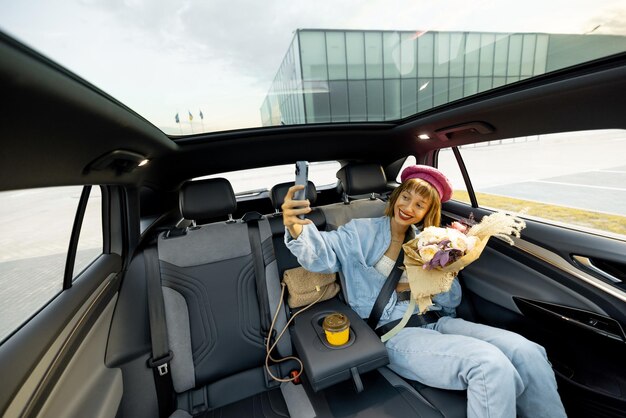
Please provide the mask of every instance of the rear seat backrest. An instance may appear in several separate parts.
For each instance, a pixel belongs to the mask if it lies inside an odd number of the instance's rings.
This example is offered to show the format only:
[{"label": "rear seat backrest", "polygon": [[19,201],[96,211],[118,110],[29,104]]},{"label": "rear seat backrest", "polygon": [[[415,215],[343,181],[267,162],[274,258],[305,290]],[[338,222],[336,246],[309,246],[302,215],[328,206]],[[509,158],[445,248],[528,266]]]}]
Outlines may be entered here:
[{"label": "rear seat backrest", "polygon": [[[335,230],[353,219],[362,218],[372,218],[382,216],[387,203],[375,197],[375,193],[385,193],[387,189],[387,181],[382,166],[375,164],[348,164],[337,172],[337,177],[344,194],[344,202],[327,205],[318,207],[326,219],[326,231]],[[346,279],[340,271],[339,276],[342,289],[346,289]],[[359,195],[370,195],[369,198],[350,200],[350,196],[357,196]],[[348,293],[342,290],[343,299],[349,303]]]},{"label": "rear seat backrest", "polygon": [[[376,164],[348,164],[337,172],[337,176],[344,194],[344,202],[319,207],[326,219],[326,230],[333,230],[355,218],[370,218],[383,216],[386,203],[373,195],[377,193],[385,193],[387,190],[387,179],[381,166]],[[350,200],[350,196],[359,196],[362,195],[371,195],[371,197],[362,199]]]},{"label": "rear seat backrest", "polygon": [[[264,339],[261,334],[261,323],[254,269],[254,261],[248,234],[248,226],[240,220],[225,222],[218,222],[190,228],[183,235],[168,237],[166,233],[159,236],[158,246],[169,343],[174,355],[171,364],[174,389],[179,393],[213,384],[219,396],[209,397],[209,407],[215,402],[228,403],[264,390],[263,367],[265,355]],[[236,200],[230,183],[224,179],[211,179],[186,183],[183,187],[180,196],[181,212],[186,219],[204,219],[222,217],[235,212]],[[271,233],[268,221],[262,218],[259,223],[267,283],[270,309],[274,312],[280,293],[277,266],[272,248]],[[278,348],[278,353],[283,356],[291,353],[290,337],[284,336]],[[283,310],[276,325],[283,326],[286,317]],[[212,394],[210,385],[206,391]]]}]

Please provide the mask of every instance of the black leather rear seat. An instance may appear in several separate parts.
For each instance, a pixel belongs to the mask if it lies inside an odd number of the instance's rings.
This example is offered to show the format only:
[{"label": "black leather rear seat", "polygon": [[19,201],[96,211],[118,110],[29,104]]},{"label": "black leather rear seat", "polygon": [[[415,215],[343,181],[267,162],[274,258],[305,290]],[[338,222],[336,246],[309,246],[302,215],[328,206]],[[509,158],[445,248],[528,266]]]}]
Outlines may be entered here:
[{"label": "black leather rear seat", "polygon": [[[178,395],[178,409],[175,416],[181,417],[190,412],[197,416],[239,417],[243,416],[276,417],[288,416],[287,407],[278,384],[267,379],[263,368],[265,353],[253,256],[246,224],[239,220],[213,223],[190,228],[183,235],[169,236],[165,233],[158,237],[158,248],[167,323],[169,345],[174,355],[171,365],[174,388]],[[236,200],[229,182],[223,179],[212,179],[187,183],[182,187],[180,200],[182,214],[187,219],[205,219],[223,217],[236,211]],[[278,277],[271,239],[272,235],[267,220],[260,220],[259,224],[266,277],[278,287]],[[288,337],[279,346],[279,354],[284,356],[291,353],[291,344]],[[278,291],[269,292],[269,288],[262,291],[276,295]],[[286,376],[289,370],[283,370],[279,375]],[[274,307],[276,299],[268,296]],[[280,322],[285,324],[284,313]]]},{"label": "black leather rear seat", "polygon": [[[174,352],[171,369],[174,386],[178,396],[178,409],[171,417],[180,418],[192,416],[211,417],[286,417],[291,407],[294,416],[365,417],[438,417],[443,416],[433,405],[409,384],[386,368],[363,374],[364,391],[355,393],[352,381],[346,380],[316,393],[307,383],[299,387],[298,403],[286,402],[285,397],[294,385],[280,385],[268,379],[263,369],[264,350],[252,252],[246,224],[238,220],[213,223],[190,228],[184,234],[168,237],[164,233],[157,238],[170,349]],[[186,219],[204,219],[224,217],[235,211],[236,201],[229,183],[223,179],[213,179],[185,184],[181,192],[181,210]],[[284,230],[280,214],[268,216],[259,222],[266,277],[266,287],[271,313],[275,310],[283,269],[297,266],[297,260],[289,254],[283,242]],[[279,345],[277,355],[284,356],[292,353],[291,337],[286,333]],[[319,229],[326,228],[322,211],[314,210],[311,216]],[[275,189],[275,207],[280,207],[280,190],[286,190],[285,185]],[[280,329],[287,320],[284,310],[277,325]],[[281,274],[274,254],[281,254]],[[290,368],[287,364],[278,374],[285,376]],[[314,193],[307,196],[313,203]]]}]

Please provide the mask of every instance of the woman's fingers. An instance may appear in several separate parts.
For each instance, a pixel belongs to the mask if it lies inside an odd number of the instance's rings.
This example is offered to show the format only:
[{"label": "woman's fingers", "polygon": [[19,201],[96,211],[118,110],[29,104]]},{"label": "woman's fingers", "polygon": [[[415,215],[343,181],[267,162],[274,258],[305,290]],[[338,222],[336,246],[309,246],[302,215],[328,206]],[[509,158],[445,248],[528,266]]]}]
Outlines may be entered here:
[{"label": "woman's fingers", "polygon": [[[295,208],[310,208],[310,202],[308,199],[302,200],[293,200],[295,192],[299,191],[304,189],[304,186],[300,185],[296,185],[289,188],[285,196],[284,201],[281,207],[283,214],[288,211]],[[307,212],[300,212],[299,214],[309,213]]]},{"label": "woman's fingers", "polygon": [[285,201],[290,200],[292,200],[294,195],[296,191],[304,189],[304,186],[302,185],[294,185],[289,188],[285,196]]},{"label": "woman's fingers", "polygon": [[307,201],[293,201],[296,202],[307,202],[307,204],[302,204],[302,203],[295,205],[291,207],[285,207],[283,213],[287,212],[287,213],[291,215],[295,214],[297,215],[301,214],[305,214],[311,211],[311,207],[309,206]]},{"label": "woman's fingers", "polygon": [[286,226],[311,224],[311,221],[304,219],[300,219],[298,215],[304,215],[311,212],[310,202],[308,199],[302,200],[293,200],[294,193],[305,188],[301,185],[294,185],[288,189],[283,203],[281,207],[283,215],[283,222]]},{"label": "woman's fingers", "polygon": [[282,212],[285,213],[292,214],[293,211],[306,210],[306,212],[301,212],[297,214],[307,213],[311,210],[310,206],[310,202],[307,200],[299,201],[295,201],[294,200],[283,203],[282,207]]},{"label": "woman's fingers", "polygon": [[283,219],[285,224],[296,223],[300,223],[301,219],[297,216],[308,214],[312,209],[308,206],[301,208],[287,208],[283,207]]},{"label": "woman's fingers", "polygon": [[305,215],[311,212],[311,208],[307,206],[308,207],[299,208],[287,209],[283,211],[283,216],[292,217],[296,217],[299,215]]},{"label": "woman's fingers", "polygon": [[297,201],[299,200],[293,200],[289,201],[285,201],[281,207],[283,213],[288,212],[293,210],[306,209],[310,209],[310,202],[307,200]]},{"label": "woman's fingers", "polygon": [[296,192],[304,189],[304,185],[294,185],[288,189],[281,207],[283,215],[283,222],[286,227],[293,238],[296,240],[302,231],[302,225],[312,224],[312,221],[308,219],[303,219],[299,218],[299,215],[304,215],[311,212],[310,202],[308,199],[302,200],[294,200],[293,197]]},{"label": "woman's fingers", "polygon": [[312,222],[312,221],[308,219],[301,219],[297,217],[293,220],[293,224],[305,225],[313,223]]},{"label": "woman's fingers", "polygon": [[[284,201],[285,202],[293,201],[294,200],[294,196],[297,191],[305,189],[303,185],[294,185],[289,188],[285,196]],[[298,201],[300,200],[295,200]]]}]

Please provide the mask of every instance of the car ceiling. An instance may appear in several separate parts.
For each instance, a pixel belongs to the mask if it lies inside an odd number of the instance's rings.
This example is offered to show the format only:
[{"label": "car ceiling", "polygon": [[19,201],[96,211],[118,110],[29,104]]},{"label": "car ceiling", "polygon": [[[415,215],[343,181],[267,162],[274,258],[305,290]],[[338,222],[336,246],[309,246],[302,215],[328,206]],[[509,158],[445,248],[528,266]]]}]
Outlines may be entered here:
[{"label": "car ceiling", "polygon": [[[424,156],[434,149],[476,142],[546,133],[594,129],[626,129],[626,54],[564,70],[493,90],[399,121],[383,123],[340,124],[273,127],[197,135],[173,140],[133,111],[83,80],[8,37],[0,33],[0,91],[4,92],[0,129],[2,148],[0,159],[0,190],[75,184],[121,184],[146,185],[156,189],[174,190],[186,179],[204,175],[249,168],[290,163],[300,159],[312,161],[374,161],[386,166],[408,155]],[[147,166],[122,174],[109,170],[86,170],[88,164],[114,150],[126,150],[141,154],[151,160]],[[482,134],[468,127],[445,140],[438,139],[435,131],[477,122],[492,132]],[[429,133],[431,140],[417,140],[417,134]]]}]

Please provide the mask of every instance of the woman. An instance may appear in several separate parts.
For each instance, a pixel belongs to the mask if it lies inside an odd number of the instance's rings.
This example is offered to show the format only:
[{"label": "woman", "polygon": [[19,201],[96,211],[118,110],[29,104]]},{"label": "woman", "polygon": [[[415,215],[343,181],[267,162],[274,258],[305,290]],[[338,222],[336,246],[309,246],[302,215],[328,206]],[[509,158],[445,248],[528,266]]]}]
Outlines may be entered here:
[{"label": "woman", "polygon": [[[449,291],[434,296],[432,310],[439,310],[441,315],[437,321],[422,327],[406,327],[386,343],[390,361],[389,367],[401,376],[437,388],[458,390],[467,389],[467,417],[513,417],[517,416],[558,418],[566,415],[558,394],[554,374],[542,347],[512,332],[455,318],[455,309],[461,301],[461,288],[456,278]],[[452,189],[449,180],[438,170],[429,166],[417,165],[408,167],[401,174],[402,183],[392,193],[384,216],[379,218],[355,219],[335,231],[321,232],[308,220],[297,217],[311,211],[308,201],[293,201],[293,194],[303,186],[294,186],[289,189],[282,206],[284,223],[286,228],[285,243],[304,268],[318,272],[343,272],[346,279],[346,291],[351,307],[363,318],[367,318],[381,289],[399,254],[407,232],[414,234],[415,227],[439,226],[441,214],[441,203],[451,199]],[[383,311],[379,326],[402,317],[409,303],[398,295],[409,289],[404,276]]]}]

